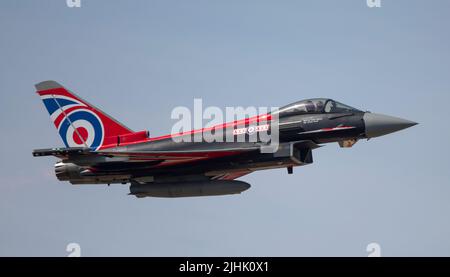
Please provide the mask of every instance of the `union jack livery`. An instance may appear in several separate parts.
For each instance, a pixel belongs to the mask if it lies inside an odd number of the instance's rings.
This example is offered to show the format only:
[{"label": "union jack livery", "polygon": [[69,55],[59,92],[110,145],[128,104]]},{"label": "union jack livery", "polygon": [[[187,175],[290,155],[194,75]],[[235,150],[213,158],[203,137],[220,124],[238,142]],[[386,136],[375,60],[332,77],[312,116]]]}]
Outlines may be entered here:
[{"label": "union jack livery", "polygon": [[[65,146],[64,148],[37,149],[32,152],[34,156],[54,156],[60,159],[55,165],[55,174],[60,181],[69,181],[73,184],[95,184],[130,183],[130,194],[139,197],[178,197],[238,194],[248,189],[250,185],[246,182],[234,180],[255,171],[276,168],[287,168],[289,174],[293,174],[293,167],[312,164],[312,150],[326,143],[336,142],[342,147],[351,147],[360,139],[378,137],[410,127],[418,123],[403,119],[362,111],[327,98],[307,99],[290,104],[274,112],[231,122],[207,128],[152,138],[147,131],[134,132],[99,109],[79,97],[54,81],[45,81],[36,85],[37,92],[44,104]],[[267,148],[269,142],[260,138],[263,132],[278,132],[278,144],[275,151],[268,153],[262,149]],[[214,141],[206,140],[202,135],[200,142],[192,137],[212,131],[222,130],[223,140]],[[227,138],[236,138],[240,136],[244,139],[230,142]],[[256,134],[256,140],[249,139]]]},{"label": "union jack livery", "polygon": [[74,94],[55,82],[47,81],[36,85],[37,91],[45,106],[66,147],[81,147],[88,148],[94,151],[106,147],[105,142],[109,142],[105,138],[110,138],[133,133],[132,131],[95,107]]}]

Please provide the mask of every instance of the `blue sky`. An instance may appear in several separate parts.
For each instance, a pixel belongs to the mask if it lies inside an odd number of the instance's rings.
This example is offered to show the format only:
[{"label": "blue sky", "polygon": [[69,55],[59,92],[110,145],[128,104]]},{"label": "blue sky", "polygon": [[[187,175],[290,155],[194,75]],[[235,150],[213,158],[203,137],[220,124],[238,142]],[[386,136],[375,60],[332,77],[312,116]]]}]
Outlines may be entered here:
[{"label": "blue sky", "polygon": [[[0,256],[66,256],[65,246],[71,242],[80,243],[82,256],[367,256],[366,245],[372,242],[380,243],[382,256],[449,256],[450,166],[449,126],[450,78],[449,2],[444,0],[426,1],[382,1],[382,8],[368,8],[364,0],[318,1],[212,1],[82,0],[82,8],[67,9],[64,0],[6,0],[0,2],[0,126],[2,131],[0,165]],[[63,145],[34,90],[33,84],[48,79],[56,80],[135,130],[149,129],[152,137],[169,133],[174,122],[169,116],[175,106],[193,107],[193,98],[202,98],[204,105],[225,106],[281,106],[304,98],[329,97],[361,109],[405,118],[421,123],[413,128],[377,139],[360,142],[351,149],[340,149],[336,143],[314,151],[314,165],[298,168],[289,176],[284,169],[256,172],[241,179],[252,184],[252,189],[239,196],[179,199],[137,199],[127,195],[129,186],[74,186],[56,180],[53,172],[54,158],[32,158],[31,150]]]}]

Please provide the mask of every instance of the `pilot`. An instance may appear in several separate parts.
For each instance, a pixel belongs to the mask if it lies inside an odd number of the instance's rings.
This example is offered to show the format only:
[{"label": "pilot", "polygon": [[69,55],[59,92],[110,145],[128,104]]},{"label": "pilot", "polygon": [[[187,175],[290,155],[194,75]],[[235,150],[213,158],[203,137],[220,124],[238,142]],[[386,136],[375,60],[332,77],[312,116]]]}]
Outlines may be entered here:
[{"label": "pilot", "polygon": [[335,112],[336,108],[336,106],[335,102],[330,100],[331,101],[329,101],[326,103],[325,112],[330,113],[331,113]]},{"label": "pilot", "polygon": [[322,112],[324,106],[323,102],[319,100],[316,104],[316,111],[318,112]]},{"label": "pilot", "polygon": [[333,100],[331,103],[331,107],[330,112],[337,112],[337,109],[336,104]]},{"label": "pilot", "polygon": [[309,100],[305,103],[306,111],[309,113],[315,112],[315,107],[314,103],[310,100]]}]

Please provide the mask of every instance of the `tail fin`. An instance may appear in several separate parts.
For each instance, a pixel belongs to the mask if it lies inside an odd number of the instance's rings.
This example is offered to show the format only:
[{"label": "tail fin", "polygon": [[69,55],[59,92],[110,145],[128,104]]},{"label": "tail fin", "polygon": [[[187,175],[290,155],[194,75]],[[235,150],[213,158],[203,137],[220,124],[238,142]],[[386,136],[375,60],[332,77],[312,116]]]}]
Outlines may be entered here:
[{"label": "tail fin", "polygon": [[36,89],[42,100],[66,147],[87,147],[96,150],[106,146],[119,136],[134,133],[131,130],[94,106],[85,101],[73,93],[69,91],[55,81],[45,81],[35,85]]}]

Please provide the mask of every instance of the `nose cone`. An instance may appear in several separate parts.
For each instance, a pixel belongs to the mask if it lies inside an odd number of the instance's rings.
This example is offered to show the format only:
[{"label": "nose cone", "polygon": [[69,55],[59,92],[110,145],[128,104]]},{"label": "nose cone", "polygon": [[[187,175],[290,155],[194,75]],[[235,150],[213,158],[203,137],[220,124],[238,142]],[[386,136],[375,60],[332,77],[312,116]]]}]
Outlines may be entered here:
[{"label": "nose cone", "polygon": [[371,113],[365,113],[363,117],[365,124],[365,129],[366,137],[369,138],[378,137],[404,129],[408,128],[417,124],[416,122],[411,121],[395,117],[385,115],[381,114]]}]

